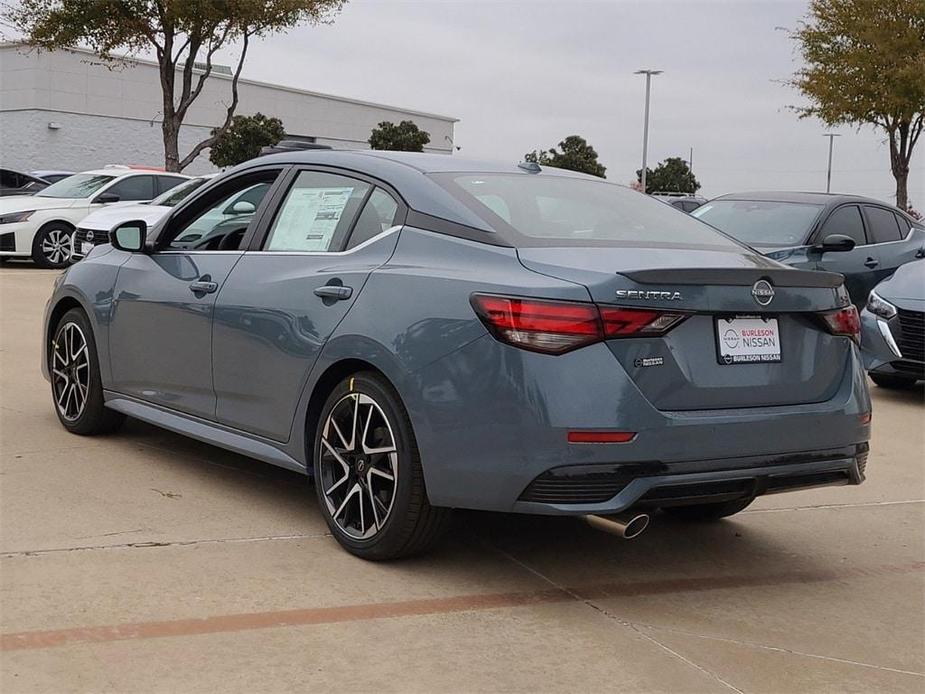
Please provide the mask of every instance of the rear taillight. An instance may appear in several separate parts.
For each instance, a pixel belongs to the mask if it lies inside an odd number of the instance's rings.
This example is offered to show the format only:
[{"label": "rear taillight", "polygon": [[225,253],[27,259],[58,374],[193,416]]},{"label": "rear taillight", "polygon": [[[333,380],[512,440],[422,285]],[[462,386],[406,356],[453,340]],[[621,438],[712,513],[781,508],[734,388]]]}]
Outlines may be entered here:
[{"label": "rear taillight", "polygon": [[820,314],[827,331],[834,335],[847,336],[860,343],[860,320],[856,307],[852,305],[836,311]]},{"label": "rear taillight", "polygon": [[685,318],[685,314],[671,313],[647,309],[634,309],[600,306],[588,303],[515,298],[477,294],[472,296],[471,303],[478,316],[497,339],[520,348],[550,354],[561,354],[602,340],[621,337],[661,335]]}]

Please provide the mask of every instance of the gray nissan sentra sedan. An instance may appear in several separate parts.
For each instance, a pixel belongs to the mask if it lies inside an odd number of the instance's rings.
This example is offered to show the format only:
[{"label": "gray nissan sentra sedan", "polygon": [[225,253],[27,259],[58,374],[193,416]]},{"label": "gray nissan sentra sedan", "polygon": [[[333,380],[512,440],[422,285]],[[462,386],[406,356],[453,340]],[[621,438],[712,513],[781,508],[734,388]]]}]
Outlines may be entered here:
[{"label": "gray nissan sentra sedan", "polygon": [[[368,559],[392,558],[423,550],[440,536],[452,508],[580,516],[623,535],[638,534],[655,508],[689,520],[712,520],[741,511],[758,495],[815,486],[861,483],[868,453],[870,403],[858,350],[858,317],[838,274],[789,269],[656,200],[599,179],[529,164],[497,165],[440,155],[375,152],[312,151],[268,156],[246,163],[205,185],[149,230],[143,221],[122,223],[80,263],[61,274],[47,308],[44,364],[61,424],[76,435],[115,430],[126,415],[312,476],[320,508],[335,538],[350,552]],[[219,213],[240,191],[262,184],[266,190],[252,214],[226,219]],[[185,231],[209,215],[224,220],[192,239]]]}]

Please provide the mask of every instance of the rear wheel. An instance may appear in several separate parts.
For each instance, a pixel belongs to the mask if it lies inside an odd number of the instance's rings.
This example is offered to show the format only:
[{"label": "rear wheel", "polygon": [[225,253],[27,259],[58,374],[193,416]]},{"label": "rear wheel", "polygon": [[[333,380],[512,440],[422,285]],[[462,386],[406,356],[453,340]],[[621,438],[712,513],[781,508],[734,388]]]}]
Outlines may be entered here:
[{"label": "rear wheel", "polygon": [[364,559],[379,560],[392,559],[424,551],[436,542],[448,524],[450,510],[433,507],[428,503],[420,459],[409,418],[396,392],[384,378],[374,372],[361,372],[345,379],[330,394],[322,410],[315,437],[314,456],[314,476],[316,492],[322,513],[333,535],[346,550]]},{"label": "rear wheel", "polygon": [[38,266],[46,268],[62,268],[68,266],[71,253],[71,236],[72,230],[65,224],[58,222],[49,224],[41,228],[33,240],[32,253],[32,259]]},{"label": "rear wheel", "polygon": [[111,432],[118,428],[124,420],[124,415],[105,408],[97,352],[92,330],[87,317],[83,311],[75,308],[67,311],[56,327],[49,353],[49,371],[55,410],[62,425],[69,431],[76,434],[87,435]]},{"label": "rear wheel", "polygon": [[667,514],[681,520],[701,522],[715,521],[735,514],[743,510],[753,502],[754,497],[726,502],[691,505],[687,506],[666,507],[662,509]]},{"label": "rear wheel", "polygon": [[908,377],[886,374],[876,374],[872,373],[868,375],[877,386],[889,389],[910,389],[914,387],[917,379]]}]

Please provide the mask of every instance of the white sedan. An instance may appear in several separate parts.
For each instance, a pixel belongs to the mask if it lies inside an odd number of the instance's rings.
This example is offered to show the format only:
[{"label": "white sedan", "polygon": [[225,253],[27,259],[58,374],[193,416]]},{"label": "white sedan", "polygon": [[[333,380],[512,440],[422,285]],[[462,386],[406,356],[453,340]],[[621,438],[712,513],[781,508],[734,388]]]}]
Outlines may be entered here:
[{"label": "white sedan", "polygon": [[189,178],[185,175],[119,166],[109,166],[104,168],[75,174],[49,186],[33,196],[16,196],[0,199],[0,261],[12,258],[30,258],[41,267],[60,268],[68,264],[71,251],[71,237],[79,222],[93,211],[117,202],[150,200]]}]

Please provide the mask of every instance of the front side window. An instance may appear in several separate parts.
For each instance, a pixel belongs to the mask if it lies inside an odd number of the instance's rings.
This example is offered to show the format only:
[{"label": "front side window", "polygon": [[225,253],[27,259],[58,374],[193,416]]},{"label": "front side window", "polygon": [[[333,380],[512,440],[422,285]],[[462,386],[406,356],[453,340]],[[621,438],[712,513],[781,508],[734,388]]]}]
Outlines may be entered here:
[{"label": "front side window", "polygon": [[737,244],[708,226],[672,210],[669,205],[620,186],[601,181],[552,175],[479,173],[471,174],[430,174],[444,188],[476,213],[501,235],[516,246],[635,246],[670,247],[687,246],[738,249]]},{"label": "front side window", "polygon": [[[202,200],[194,202],[190,209],[181,209],[175,221],[168,226],[168,236],[163,245],[169,249],[200,250],[236,250],[240,248],[244,235],[256,216],[256,212],[279,172],[275,171],[265,171],[237,178],[204,194]],[[239,200],[247,194],[248,201]]]},{"label": "front side window", "polygon": [[131,176],[118,181],[105,191],[108,194],[118,195],[119,201],[147,201],[152,199],[155,195],[155,184],[154,177],[149,175],[141,175],[137,176]]},{"label": "front side window", "polygon": [[267,251],[290,252],[323,252],[337,249],[371,187],[369,183],[339,175],[310,171],[301,171],[298,175],[277,212],[264,247]]},{"label": "front side window", "polygon": [[839,234],[852,238],[858,246],[867,244],[860,209],[855,205],[847,205],[839,208],[827,219],[818,238],[820,242],[827,236],[833,234]]},{"label": "front side window", "polygon": [[801,203],[755,200],[715,200],[698,207],[689,215],[711,225],[742,242],[752,246],[781,247],[798,246],[804,244],[811,228],[822,209],[821,205]]},{"label": "front side window", "polygon": [[883,208],[872,206],[865,206],[865,210],[871,229],[872,243],[882,243],[900,240],[903,236],[895,216],[892,211]]},{"label": "front side window", "polygon": [[95,194],[101,188],[113,180],[116,176],[95,174],[74,174],[41,190],[36,196],[42,197],[61,198],[87,198]]}]

